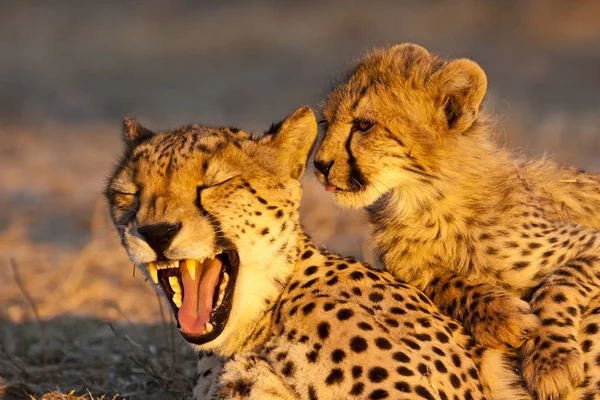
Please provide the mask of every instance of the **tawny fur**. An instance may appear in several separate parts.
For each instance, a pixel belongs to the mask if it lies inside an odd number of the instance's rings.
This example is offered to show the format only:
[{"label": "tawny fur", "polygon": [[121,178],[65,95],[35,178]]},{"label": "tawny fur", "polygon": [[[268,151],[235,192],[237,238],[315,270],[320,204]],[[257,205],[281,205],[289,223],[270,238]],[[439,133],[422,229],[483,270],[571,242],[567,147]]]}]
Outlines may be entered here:
[{"label": "tawny fur", "polygon": [[[594,228],[600,228],[600,175],[559,166],[547,159],[530,161],[497,144],[489,117],[479,110],[488,84],[485,75],[476,63],[465,59],[446,61],[433,56],[420,46],[405,44],[369,53],[328,98],[324,113],[327,131],[314,160],[323,182],[336,188],[333,196],[343,207],[366,207],[372,227],[372,241],[386,268],[396,276],[423,289],[444,312],[462,321],[479,343],[495,347],[505,345],[519,347],[525,342],[523,371],[531,392],[544,399],[573,394],[573,388],[583,383],[582,393],[594,394],[600,389],[600,362],[584,355],[581,345],[598,326],[596,322],[578,336],[583,314],[600,286],[600,236]],[[584,359],[591,378],[584,380]]]},{"label": "tawny fur", "polygon": [[127,153],[110,180],[107,191],[114,222],[132,261],[146,273],[145,264],[156,258],[152,250],[136,233],[136,227],[148,223],[181,223],[181,229],[164,255],[174,259],[213,257],[226,237],[238,251],[240,264],[230,316],[224,331],[213,341],[194,347],[201,351],[199,385],[194,392],[196,398],[251,399],[336,399],[396,398],[525,399],[529,398],[512,366],[510,353],[479,347],[458,322],[441,314],[426,296],[413,286],[397,281],[393,276],[352,259],[329,253],[314,246],[299,225],[300,179],[316,135],[316,122],[309,108],[302,108],[284,121],[274,134],[261,139],[237,131],[196,126],[145,136],[137,126],[133,135],[126,135]]}]

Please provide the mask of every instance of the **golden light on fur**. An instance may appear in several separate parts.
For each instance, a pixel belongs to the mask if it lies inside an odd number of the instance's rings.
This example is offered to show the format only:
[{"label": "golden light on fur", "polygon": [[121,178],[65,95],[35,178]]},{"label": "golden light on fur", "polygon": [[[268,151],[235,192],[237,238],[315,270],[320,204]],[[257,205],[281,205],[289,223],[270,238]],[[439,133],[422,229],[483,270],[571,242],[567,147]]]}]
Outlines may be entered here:
[{"label": "golden light on fur", "polygon": [[[431,302],[417,288],[397,282],[392,276],[361,263],[317,248],[303,232],[298,217],[301,189],[299,181],[316,137],[316,123],[310,108],[300,108],[262,137],[235,130],[192,126],[154,134],[134,143],[112,176],[107,189],[114,223],[132,261],[144,271],[156,271],[160,288],[169,300],[184,337],[199,350],[215,353],[200,360],[198,374],[215,378],[202,380],[194,392],[197,398],[214,395],[230,399],[242,389],[256,398],[297,398],[297,389],[313,397],[336,398],[343,392],[360,399],[364,393],[372,397],[412,392],[424,397],[439,396],[506,399],[527,399],[518,376],[513,373],[510,353],[473,349],[473,342],[458,323],[440,314]],[[359,384],[343,377],[363,375],[362,364],[369,379]],[[422,379],[426,359],[432,362],[426,383]],[[203,317],[206,300],[214,310],[209,319]],[[217,317],[222,303],[230,311],[225,318]],[[459,366],[450,374],[446,368],[452,363]],[[219,270],[222,278],[210,279]],[[235,357],[224,363],[220,357]],[[324,374],[324,383],[314,378]],[[125,189],[130,197],[120,198]]]},{"label": "golden light on fur", "polygon": [[[543,398],[571,394],[584,378],[582,344],[589,337],[577,331],[582,318],[576,311],[600,293],[600,234],[596,231],[600,226],[600,176],[557,165],[548,160],[526,160],[497,144],[490,119],[481,108],[488,81],[484,72],[475,62],[466,59],[443,60],[416,45],[403,44],[367,53],[345,80],[330,93],[323,114],[327,123],[326,134],[316,153],[317,176],[328,188],[335,187],[334,199],[345,207],[366,208],[371,223],[373,244],[385,265],[396,277],[414,284],[425,290],[442,310],[463,322],[479,343],[491,346],[519,346],[526,341],[524,372],[530,390]],[[374,126],[367,132],[355,129],[352,121],[358,120],[370,120]],[[594,390],[594,379],[586,380],[585,394]],[[565,306],[570,306],[571,315],[564,315]],[[596,368],[589,376],[600,376]]]}]

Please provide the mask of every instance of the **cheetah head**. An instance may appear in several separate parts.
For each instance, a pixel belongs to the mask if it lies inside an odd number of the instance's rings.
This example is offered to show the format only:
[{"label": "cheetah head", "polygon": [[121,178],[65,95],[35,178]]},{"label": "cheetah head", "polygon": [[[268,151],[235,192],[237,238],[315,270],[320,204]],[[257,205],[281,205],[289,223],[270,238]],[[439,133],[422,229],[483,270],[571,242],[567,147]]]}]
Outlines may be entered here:
[{"label": "cheetah head", "polygon": [[156,286],[168,298],[183,337],[200,348],[231,356],[255,326],[256,320],[279,293],[296,260],[294,236],[298,226],[297,210],[301,194],[299,179],[304,172],[307,159],[316,138],[316,123],[311,109],[303,106],[260,138],[232,128],[214,128],[196,125],[155,133],[141,126],[134,120],[124,120],[124,155],[110,178],[106,191],[112,219],[130,259]]},{"label": "cheetah head", "polygon": [[487,82],[484,72],[476,63],[466,59],[447,62],[429,54],[424,48],[411,44],[403,44],[386,49],[377,50],[367,55],[340,85],[329,95],[323,112],[326,134],[316,153],[315,164],[317,176],[340,204],[349,207],[364,207],[370,205],[394,188],[402,188],[407,196],[411,197],[411,191],[430,184],[439,166],[441,152],[454,154],[444,150],[468,146],[465,137],[478,130],[470,128],[477,125],[479,108],[485,93]]}]

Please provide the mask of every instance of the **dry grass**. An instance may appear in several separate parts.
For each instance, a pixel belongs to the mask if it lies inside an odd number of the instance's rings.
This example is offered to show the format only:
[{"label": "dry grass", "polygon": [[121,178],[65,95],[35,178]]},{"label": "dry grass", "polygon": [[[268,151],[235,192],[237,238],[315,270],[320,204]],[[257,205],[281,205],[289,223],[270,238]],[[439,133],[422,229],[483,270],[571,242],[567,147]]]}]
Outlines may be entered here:
[{"label": "dry grass", "polygon": [[0,376],[9,384],[4,389],[4,398],[26,398],[44,394],[43,399],[69,399],[79,395],[88,398],[102,394],[109,398],[181,398],[191,392],[195,363],[193,354],[175,331],[170,312],[140,276],[132,277],[132,270],[117,243],[102,237],[95,231],[104,214],[95,213],[91,241],[77,251],[65,251],[60,254],[50,254],[53,250],[23,240],[13,228],[4,233],[2,244],[17,241],[20,245],[11,245],[12,249],[29,256],[28,261],[20,264],[13,257],[2,272],[12,271],[13,279],[9,285],[4,285],[0,302],[5,305],[0,332]]},{"label": "dry grass", "polygon": [[[0,399],[184,398],[192,389],[195,357],[176,331],[169,312],[140,274],[135,274],[110,225],[101,192],[104,178],[120,150],[118,135],[119,118],[129,115],[162,124],[193,122],[240,125],[246,128],[263,127],[301,103],[314,104],[323,97],[328,79],[335,79],[351,58],[376,45],[413,40],[443,55],[472,57],[482,64],[490,76],[490,104],[500,117],[499,131],[508,141],[536,155],[548,150],[560,161],[600,171],[600,111],[596,93],[599,27],[596,1],[535,0],[505,3],[470,0],[447,2],[375,2],[368,8],[361,2],[335,1],[272,6],[271,2],[238,2],[207,6],[188,2],[153,2],[139,8],[115,2],[71,4],[67,7],[23,2],[2,2],[0,9],[0,50],[9,55],[0,66],[0,249]],[[303,223],[316,242],[338,252],[373,262],[361,214],[337,208],[308,172],[302,209]]]},{"label": "dry grass", "polygon": [[[120,149],[119,138],[112,127],[52,127],[46,129],[47,135],[41,138],[30,128],[13,128],[0,131],[0,140],[14,136],[10,155],[0,161],[0,177],[5,183],[4,192],[19,200],[31,189],[38,190],[34,197],[18,204],[5,195],[4,211],[0,216],[10,216],[0,235],[0,383],[0,398],[11,399],[41,398],[45,399],[112,398],[150,399],[183,398],[191,393],[195,369],[195,356],[175,329],[170,308],[162,302],[140,273],[136,274],[119,243],[109,220],[104,200],[100,195],[105,175]],[[371,260],[360,215],[337,209],[330,199],[321,199],[322,188],[310,176],[305,183],[304,223],[318,241],[336,250]],[[86,141],[81,141],[81,131],[86,131]]]},{"label": "dry grass", "polygon": [[[81,142],[81,128],[51,127],[44,138],[28,128],[13,128],[0,131],[0,140],[18,136],[12,143],[11,155],[0,160],[0,178],[9,183],[5,187],[5,204],[0,204],[4,211],[0,216],[10,215],[0,235],[0,386],[0,398],[11,399],[41,398],[46,399],[108,399],[125,397],[135,399],[184,398],[191,393],[195,368],[194,355],[176,331],[170,312],[140,274],[136,274],[119,244],[108,218],[105,202],[99,194],[106,174],[120,147],[118,134],[105,134],[111,127],[85,126],[86,140]],[[375,261],[366,242],[365,225],[360,213],[338,209],[309,173],[305,181],[305,194],[302,207],[303,224],[316,241],[335,251],[356,256],[369,262]],[[599,160],[586,154],[596,154],[599,146],[580,152],[579,165],[592,164]],[[33,189],[39,191],[29,199],[22,194]],[[506,136],[519,139],[519,135],[510,130]],[[571,137],[568,142],[582,140]]]}]

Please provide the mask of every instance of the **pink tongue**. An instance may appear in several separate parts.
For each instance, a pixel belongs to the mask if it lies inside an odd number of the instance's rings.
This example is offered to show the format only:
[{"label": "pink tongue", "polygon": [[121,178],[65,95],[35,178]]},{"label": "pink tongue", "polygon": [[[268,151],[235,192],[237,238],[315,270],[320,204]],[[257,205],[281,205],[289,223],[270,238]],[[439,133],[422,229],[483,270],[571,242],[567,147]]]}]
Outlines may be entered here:
[{"label": "pink tongue", "polygon": [[338,188],[334,185],[328,184],[326,187],[326,191],[333,191]]},{"label": "pink tongue", "polygon": [[218,284],[222,263],[218,256],[214,259],[208,259],[197,269],[195,279],[192,279],[185,267],[181,266],[181,278],[183,286],[183,295],[182,304],[178,312],[178,321],[182,332],[186,334],[196,336],[202,334],[210,317],[213,307],[213,300],[215,289]]}]

